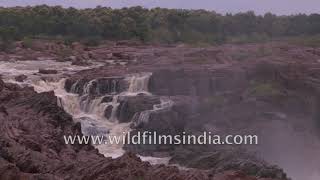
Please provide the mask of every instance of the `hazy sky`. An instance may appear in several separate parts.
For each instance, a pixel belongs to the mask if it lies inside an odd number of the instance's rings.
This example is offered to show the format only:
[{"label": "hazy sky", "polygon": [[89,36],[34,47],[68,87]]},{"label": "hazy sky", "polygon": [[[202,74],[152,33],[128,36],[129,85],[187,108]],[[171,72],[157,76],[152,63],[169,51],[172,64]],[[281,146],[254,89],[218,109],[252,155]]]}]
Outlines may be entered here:
[{"label": "hazy sky", "polygon": [[114,8],[118,8],[128,6],[136,6],[138,5],[149,8],[154,7],[178,8],[191,9],[202,9],[213,10],[220,13],[224,13],[229,12],[233,13],[243,11],[254,10],[257,14],[262,14],[266,12],[270,12],[278,14],[287,14],[308,13],[306,14],[315,13],[320,13],[320,0],[0,0],[0,6],[21,6],[42,4],[55,5],[61,5],[67,7],[72,6],[78,8],[90,8],[95,7],[98,5],[105,6],[109,6]]}]

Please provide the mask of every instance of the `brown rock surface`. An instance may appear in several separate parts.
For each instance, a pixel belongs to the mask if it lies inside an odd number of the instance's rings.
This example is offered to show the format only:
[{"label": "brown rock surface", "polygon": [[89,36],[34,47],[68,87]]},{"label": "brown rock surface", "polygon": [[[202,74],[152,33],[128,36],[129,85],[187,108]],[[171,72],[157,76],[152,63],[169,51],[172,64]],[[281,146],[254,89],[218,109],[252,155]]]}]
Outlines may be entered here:
[{"label": "brown rock surface", "polygon": [[56,74],[59,72],[57,70],[51,69],[39,69],[39,73],[42,74]]},{"label": "brown rock surface", "polygon": [[[201,180],[212,179],[213,175],[207,172],[194,170],[186,171],[181,171],[174,167],[167,167],[162,165],[152,166],[149,163],[143,162],[133,154],[128,153],[117,159],[106,158],[99,154],[91,145],[66,145],[63,140],[63,135],[81,135],[81,129],[79,124],[73,122],[71,116],[65,113],[61,108],[57,106],[57,99],[52,92],[36,94],[31,88],[20,88],[11,84],[5,84],[0,80],[0,86],[2,90],[0,93],[0,105],[7,113],[0,112],[0,179],[6,180],[23,179],[28,179],[32,180],[41,179],[55,180],[68,179],[118,179],[124,179],[133,180],[138,179],[157,180],[170,179],[178,180],[197,179]],[[229,179],[249,180],[250,178],[244,175],[240,178],[227,175]],[[222,180],[224,176],[215,178],[215,180]]]},{"label": "brown rock surface", "polygon": [[16,81],[21,82],[22,82],[27,79],[27,76],[25,75],[18,75],[20,76],[16,76],[15,79]]}]

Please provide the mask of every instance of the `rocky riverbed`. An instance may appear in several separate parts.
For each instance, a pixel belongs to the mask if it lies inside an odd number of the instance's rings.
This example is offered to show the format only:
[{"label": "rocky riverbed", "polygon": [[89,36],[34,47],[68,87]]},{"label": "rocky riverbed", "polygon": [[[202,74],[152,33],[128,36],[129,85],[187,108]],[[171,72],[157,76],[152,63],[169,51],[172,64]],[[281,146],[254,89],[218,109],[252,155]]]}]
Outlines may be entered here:
[{"label": "rocky riverbed", "polygon": [[[0,70],[3,79],[0,84],[0,117],[1,121],[0,152],[0,179],[113,179],[242,179],[270,179],[317,180],[320,173],[318,156],[320,147],[318,115],[319,107],[319,87],[320,49],[295,46],[277,42],[262,44],[231,45],[197,48],[184,45],[171,46],[149,45],[106,44],[98,47],[86,47],[80,44],[74,44],[70,47],[48,42],[37,51],[17,46],[16,51],[1,55]],[[221,135],[232,134],[259,134],[259,145],[226,146],[196,145],[96,145],[66,145],[63,140],[63,135],[119,135],[125,131],[129,131],[134,134],[138,131],[156,131],[160,134],[178,134],[183,132],[198,134],[204,131],[211,131]],[[58,51],[69,49],[70,56],[62,58]],[[28,56],[20,53],[27,52]]]}]

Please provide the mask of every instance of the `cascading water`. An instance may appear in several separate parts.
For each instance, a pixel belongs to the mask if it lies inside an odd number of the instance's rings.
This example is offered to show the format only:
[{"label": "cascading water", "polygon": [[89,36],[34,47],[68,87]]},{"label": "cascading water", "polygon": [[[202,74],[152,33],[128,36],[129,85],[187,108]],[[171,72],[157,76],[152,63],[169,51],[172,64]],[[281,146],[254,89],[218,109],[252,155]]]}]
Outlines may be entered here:
[{"label": "cascading water", "polygon": [[[78,85],[79,81],[72,85],[71,89],[71,93],[67,93],[63,88],[65,83],[62,80],[55,90],[57,97],[59,97],[59,102],[66,110],[69,113],[73,116],[75,120],[81,122],[84,135],[101,135],[116,136],[120,137],[125,135],[124,132],[131,131],[129,127],[130,123],[118,123],[117,116],[117,111],[120,104],[117,99],[121,96],[135,96],[142,93],[149,95],[151,95],[148,91],[148,83],[151,73],[141,73],[139,74],[132,74],[125,78],[129,85],[128,90],[117,94],[117,81],[114,79],[110,80],[110,85],[108,83],[109,93],[101,93],[97,87],[97,80],[91,80],[83,86],[83,92],[80,96],[76,94],[80,91]],[[116,157],[120,156],[125,152],[122,148],[122,143],[117,144],[108,144],[106,145],[102,144],[96,146],[103,155],[107,156]],[[170,101],[161,98],[161,104],[153,106],[155,107],[150,112],[169,107]],[[106,117],[105,113],[108,108],[110,108],[111,112],[109,117]],[[92,95],[92,92],[97,93],[97,95]],[[105,98],[110,99],[105,103]],[[164,161],[162,160],[158,160],[152,159],[155,161]],[[150,113],[147,110],[145,114]],[[121,137],[120,143],[122,141]]]},{"label": "cascading water", "polygon": [[[132,74],[125,78],[129,85],[128,90],[120,93],[116,91],[117,83],[115,79],[111,80],[110,88],[110,92],[105,94],[101,93],[99,89],[95,89],[97,84],[97,80],[92,80],[85,84],[81,95],[77,97],[77,101],[78,105],[74,105],[74,100],[75,94],[79,92],[78,80],[71,88],[71,93],[67,93],[59,88],[55,91],[57,95],[62,101],[63,106],[76,120],[81,122],[84,134],[89,135],[95,134],[104,135],[108,134],[108,136],[124,136],[124,132],[130,131],[129,127],[130,123],[118,123],[117,115],[117,111],[120,104],[117,99],[121,96],[136,96],[142,93],[144,94],[151,95],[148,91],[148,84],[151,73],[141,73],[139,74]],[[150,114],[154,112],[170,108],[174,102],[169,99],[163,97],[160,104],[154,105],[153,109],[141,112],[138,122],[148,121]],[[122,148],[122,144],[96,145],[100,152],[106,156],[116,157],[121,156],[124,152]],[[149,161],[159,162],[163,163],[168,162],[168,158],[164,158],[140,157]],[[110,108],[111,112],[109,117],[105,117],[105,113],[108,108]],[[96,96],[92,96],[92,92],[99,94]],[[106,102],[104,100],[106,99],[110,99]],[[71,101],[71,105],[67,103]],[[63,85],[58,86],[63,88]]]},{"label": "cascading water", "polygon": [[151,73],[144,73],[146,74],[139,75],[135,75],[131,77],[130,78],[130,85],[128,91],[128,92],[133,93],[143,93],[143,92],[147,93],[148,91],[148,85],[149,79],[151,75]]}]

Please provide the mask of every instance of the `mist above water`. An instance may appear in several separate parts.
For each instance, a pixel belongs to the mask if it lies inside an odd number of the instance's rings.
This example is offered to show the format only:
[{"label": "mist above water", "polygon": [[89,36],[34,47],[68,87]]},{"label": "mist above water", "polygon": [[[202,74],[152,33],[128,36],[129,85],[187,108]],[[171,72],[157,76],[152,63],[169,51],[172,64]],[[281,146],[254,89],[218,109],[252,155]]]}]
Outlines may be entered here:
[{"label": "mist above water", "polygon": [[261,149],[259,150],[263,158],[272,164],[275,164],[284,169],[288,176],[294,180],[320,180],[320,142],[318,137],[309,130],[302,130],[295,127],[287,121],[276,120],[274,121],[270,121],[264,129],[263,136],[260,140]]}]

